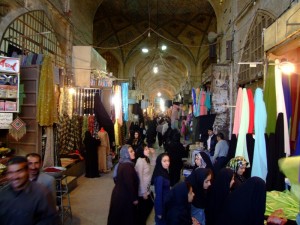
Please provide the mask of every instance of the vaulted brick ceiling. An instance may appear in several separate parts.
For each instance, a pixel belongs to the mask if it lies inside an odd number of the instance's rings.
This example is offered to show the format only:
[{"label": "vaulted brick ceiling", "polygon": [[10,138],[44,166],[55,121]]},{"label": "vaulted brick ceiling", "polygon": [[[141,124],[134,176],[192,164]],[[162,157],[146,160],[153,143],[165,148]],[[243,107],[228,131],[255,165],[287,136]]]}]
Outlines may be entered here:
[{"label": "vaulted brick ceiling", "polygon": [[[208,46],[207,37],[208,31],[216,31],[216,17],[213,8],[207,0],[112,0],[104,0],[100,5],[94,17],[94,44],[101,54],[111,53],[119,62],[124,64],[126,68],[130,68],[126,72],[131,71],[130,74],[124,74],[125,78],[135,76],[138,88],[151,99],[159,90],[165,98],[172,99],[180,90],[183,83],[187,81],[189,75],[195,76],[191,73],[190,68],[199,66],[208,56]],[[144,54],[140,51],[144,46],[149,48],[149,54]],[[108,67],[117,74],[116,65],[110,65],[108,59]],[[163,44],[167,45],[167,51],[161,51],[159,47]],[[159,71],[156,75],[152,70],[155,65],[158,67]]]}]

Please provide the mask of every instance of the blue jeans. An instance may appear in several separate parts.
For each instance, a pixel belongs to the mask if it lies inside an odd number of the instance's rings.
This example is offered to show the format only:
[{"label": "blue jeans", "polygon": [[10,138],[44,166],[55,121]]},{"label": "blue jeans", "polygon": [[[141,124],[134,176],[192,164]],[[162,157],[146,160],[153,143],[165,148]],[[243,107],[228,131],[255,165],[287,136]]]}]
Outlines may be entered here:
[{"label": "blue jeans", "polygon": [[201,225],[205,225],[205,214],[204,209],[198,208],[194,207],[196,206],[191,205],[191,216],[198,220],[198,221]]}]

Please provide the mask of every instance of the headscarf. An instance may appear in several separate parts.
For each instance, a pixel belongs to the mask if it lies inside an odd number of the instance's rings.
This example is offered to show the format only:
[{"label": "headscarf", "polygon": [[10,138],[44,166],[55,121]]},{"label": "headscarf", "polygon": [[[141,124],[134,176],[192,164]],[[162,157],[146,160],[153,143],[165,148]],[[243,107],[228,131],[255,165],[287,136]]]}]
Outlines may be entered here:
[{"label": "headscarf", "polygon": [[162,163],[162,159],[164,156],[168,156],[168,154],[167,153],[163,153],[159,155],[158,156],[156,160],[156,163],[153,173],[151,180],[151,183],[153,186],[155,178],[159,176],[161,176],[169,180],[170,179],[169,175],[168,170],[163,168]]},{"label": "headscarf", "polygon": [[238,169],[244,165],[248,166],[247,165],[249,164],[243,156],[236,156],[236,157],[231,159],[228,163],[226,167],[231,169],[235,172],[233,173],[237,173]]},{"label": "headscarf", "polygon": [[206,164],[207,165],[203,158],[202,157],[200,153],[196,153],[198,154],[195,154],[195,160],[197,156],[199,159],[200,157],[200,166],[199,167],[196,165],[198,168],[206,168]]},{"label": "headscarf", "polygon": [[113,173],[113,178],[116,182],[118,168],[120,163],[122,164],[123,163],[129,163],[134,164],[130,157],[130,155],[128,151],[129,147],[130,147],[132,146],[126,144],[122,146],[120,152],[120,156],[119,161],[115,166]]},{"label": "headscarf", "polygon": [[167,224],[178,225],[188,225],[192,224],[191,217],[191,212],[190,203],[188,202],[189,184],[185,182],[181,182],[176,184],[166,196],[164,203]]},{"label": "headscarf", "polygon": [[197,208],[205,208],[207,201],[207,194],[206,196],[207,190],[203,189],[203,184],[205,179],[210,175],[212,175],[212,171],[209,169],[202,168],[198,168],[192,172],[186,179],[191,185],[193,189],[194,194],[195,194],[192,204]]},{"label": "headscarf", "polygon": [[264,225],[264,216],[266,204],[266,189],[264,180],[258,177],[251,177],[237,189],[230,194],[225,203],[223,211],[220,217],[220,224],[225,225],[241,225],[239,224],[248,225]]},{"label": "headscarf", "polygon": [[140,158],[144,158],[149,165],[150,161],[149,156],[148,158],[145,154],[144,156],[144,149],[148,146],[144,144],[140,147],[138,149],[137,147],[136,155],[136,159]]}]

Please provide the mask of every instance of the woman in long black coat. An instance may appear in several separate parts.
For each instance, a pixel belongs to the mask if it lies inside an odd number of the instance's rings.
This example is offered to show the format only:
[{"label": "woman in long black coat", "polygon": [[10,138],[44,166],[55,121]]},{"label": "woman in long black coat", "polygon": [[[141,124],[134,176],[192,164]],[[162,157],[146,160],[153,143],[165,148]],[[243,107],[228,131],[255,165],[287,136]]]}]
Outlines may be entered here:
[{"label": "woman in long black coat", "polygon": [[127,145],[123,145],[120,151],[120,156],[119,163],[117,164],[115,181],[115,186],[112,192],[110,207],[109,212],[107,225],[118,225],[122,224],[131,225],[137,225],[137,215],[138,193],[138,185],[139,183],[137,174],[135,170],[133,161],[132,161],[135,157],[135,153],[131,146]]},{"label": "woman in long black coat", "polygon": [[264,216],[266,204],[266,186],[264,180],[258,177],[250,177],[245,183],[241,184],[239,188],[231,192],[224,204],[223,210],[219,218],[217,225],[263,225],[264,223]]},{"label": "woman in long black coat", "polygon": [[183,165],[182,158],[186,157],[185,156],[185,149],[183,145],[180,141],[180,133],[177,131],[173,133],[171,143],[168,145],[167,150],[168,153],[170,158],[170,165],[169,169],[170,179],[170,185],[173,186],[180,181],[181,170],[182,170]]},{"label": "woman in long black coat", "polygon": [[85,158],[85,162],[86,166],[85,167],[86,171],[85,176],[89,178],[100,177],[98,169],[98,154],[97,152],[98,146],[100,143],[100,141],[93,138],[89,130],[85,132],[85,137],[83,142],[85,146],[86,151]]}]

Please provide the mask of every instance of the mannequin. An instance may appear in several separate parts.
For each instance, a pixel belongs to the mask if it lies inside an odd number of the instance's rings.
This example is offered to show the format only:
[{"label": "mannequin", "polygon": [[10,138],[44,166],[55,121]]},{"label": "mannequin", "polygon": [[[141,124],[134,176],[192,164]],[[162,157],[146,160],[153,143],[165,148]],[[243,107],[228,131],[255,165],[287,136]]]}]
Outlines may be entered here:
[{"label": "mannequin", "polygon": [[106,159],[107,161],[107,156],[109,155],[110,151],[110,144],[108,134],[104,129],[102,126],[99,132],[98,131],[98,136],[101,142],[98,148],[98,161],[99,171],[104,173],[108,172],[107,169],[107,164]]}]

